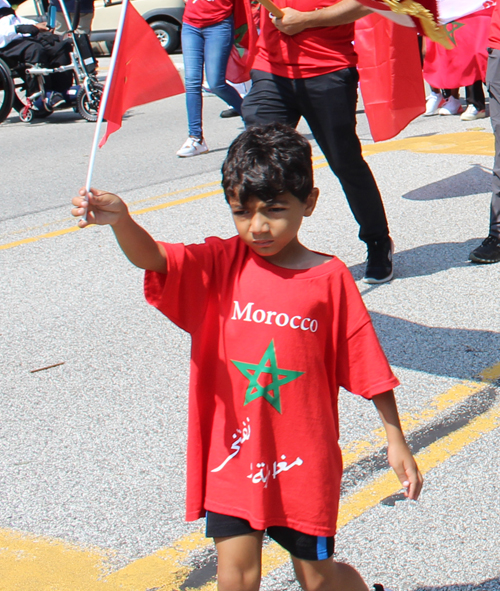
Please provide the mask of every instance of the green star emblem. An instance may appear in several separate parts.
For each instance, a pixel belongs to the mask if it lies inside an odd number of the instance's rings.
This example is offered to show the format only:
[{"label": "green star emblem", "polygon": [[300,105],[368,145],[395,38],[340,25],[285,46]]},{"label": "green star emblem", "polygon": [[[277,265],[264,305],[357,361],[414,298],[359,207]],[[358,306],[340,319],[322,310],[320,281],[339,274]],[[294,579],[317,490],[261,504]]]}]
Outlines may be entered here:
[{"label": "green star emblem", "polygon": [[289,370],[278,368],[274,344],[272,340],[258,364],[254,364],[231,360],[240,372],[250,381],[245,395],[244,406],[262,396],[266,400],[281,414],[280,386],[290,382],[296,379],[304,373],[299,371]]},{"label": "green star emblem", "polygon": [[456,47],[457,43],[455,37],[456,31],[462,27],[465,26],[465,23],[461,23],[456,21],[451,21],[446,27],[446,32],[448,37]]}]

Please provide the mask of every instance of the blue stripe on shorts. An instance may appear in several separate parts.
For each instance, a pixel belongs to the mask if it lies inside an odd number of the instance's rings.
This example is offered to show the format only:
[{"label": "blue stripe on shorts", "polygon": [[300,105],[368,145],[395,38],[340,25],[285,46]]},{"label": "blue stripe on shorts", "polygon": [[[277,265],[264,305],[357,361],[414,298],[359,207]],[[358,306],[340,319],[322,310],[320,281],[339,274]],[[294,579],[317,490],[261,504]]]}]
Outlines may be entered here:
[{"label": "blue stripe on shorts", "polygon": [[317,536],[317,554],[318,560],[328,559],[327,541],[327,538],[322,536]]}]

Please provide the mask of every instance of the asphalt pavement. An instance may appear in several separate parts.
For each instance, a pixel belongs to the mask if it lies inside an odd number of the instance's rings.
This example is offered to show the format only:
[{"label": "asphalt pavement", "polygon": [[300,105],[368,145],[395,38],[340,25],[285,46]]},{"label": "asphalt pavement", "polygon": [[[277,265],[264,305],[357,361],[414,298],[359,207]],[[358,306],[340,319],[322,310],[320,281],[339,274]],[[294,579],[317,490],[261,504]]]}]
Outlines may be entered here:
[{"label": "asphalt pavement", "polygon": [[[14,112],[0,127],[0,169],[2,177],[0,207],[1,336],[0,341],[0,591],[150,590],[213,589],[215,568],[213,547],[203,539],[202,524],[183,521],[189,338],[146,304],[142,295],[142,273],[125,261],[108,227],[77,230],[70,214],[70,200],[85,180],[94,126],[68,110],[33,124],[22,124]],[[302,121],[299,128],[313,144],[316,183],[321,192],[318,208],[301,229],[301,240],[311,248],[339,256],[351,268],[390,361],[401,382],[397,395],[403,422],[426,479],[419,502],[404,501],[385,464],[379,421],[371,404],[344,392],[341,396],[341,426],[345,471],[339,533],[336,539],[337,558],[355,565],[370,584],[380,582],[395,591],[492,591],[500,589],[499,431],[500,317],[497,304],[500,265],[478,266],[468,263],[468,252],[487,236],[493,144],[489,119],[466,123],[455,117],[419,117],[393,141],[373,144],[361,103],[358,128],[365,154],[380,186],[396,248],[394,281],[373,287],[362,283],[365,252],[341,189]],[[204,95],[204,130],[210,153],[183,160],[174,155],[187,136],[183,95],[133,109],[97,156],[93,185],[120,193],[136,217],[155,237],[170,241],[199,242],[207,235],[231,236],[234,231],[220,188],[220,167],[231,140],[243,129],[241,119],[219,119],[224,103],[212,95]],[[263,590],[298,589],[286,557],[273,543],[265,546]]]}]

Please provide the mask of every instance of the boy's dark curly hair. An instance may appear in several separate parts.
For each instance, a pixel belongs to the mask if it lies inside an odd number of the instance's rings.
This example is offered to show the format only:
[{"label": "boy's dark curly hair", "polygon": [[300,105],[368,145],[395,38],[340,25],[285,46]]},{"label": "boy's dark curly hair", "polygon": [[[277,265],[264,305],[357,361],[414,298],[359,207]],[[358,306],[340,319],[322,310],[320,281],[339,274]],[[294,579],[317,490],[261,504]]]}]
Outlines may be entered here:
[{"label": "boy's dark curly hair", "polygon": [[222,167],[222,183],[226,200],[237,198],[243,206],[250,197],[256,197],[265,202],[272,202],[282,193],[289,192],[304,203],[313,188],[312,152],[309,142],[292,127],[279,123],[271,123],[251,127],[239,135],[232,143]]}]

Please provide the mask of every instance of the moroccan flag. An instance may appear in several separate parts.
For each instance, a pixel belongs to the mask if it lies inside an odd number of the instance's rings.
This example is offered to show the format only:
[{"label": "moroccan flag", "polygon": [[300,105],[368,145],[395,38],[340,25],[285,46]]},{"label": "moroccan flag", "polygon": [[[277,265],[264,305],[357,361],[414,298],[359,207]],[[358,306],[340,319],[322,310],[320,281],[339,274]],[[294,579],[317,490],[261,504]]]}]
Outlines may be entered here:
[{"label": "moroccan flag", "polygon": [[366,114],[374,142],[390,139],[395,136],[414,119],[425,111],[425,95],[416,29],[403,27],[377,14],[372,14],[356,22],[355,45],[358,56],[358,68],[360,76],[360,85]]},{"label": "moroccan flag", "polygon": [[255,56],[257,39],[256,14],[259,5],[255,6],[250,0],[235,0],[233,16],[234,20],[234,43],[232,47],[226,71],[226,79],[235,84],[246,82],[250,79],[250,71]]},{"label": "moroccan flag", "polygon": [[118,130],[121,126],[123,114],[130,108],[182,93],[184,89],[182,81],[170,58],[159,42],[155,33],[130,2],[124,2],[123,27],[120,38],[118,30],[107,82],[109,89],[105,88],[100,108],[104,110],[104,118],[107,122],[106,132],[98,146],[103,147],[110,134]]},{"label": "moroccan flag", "polygon": [[471,85],[480,80],[485,80],[488,56],[487,49],[491,22],[494,6],[486,8],[447,23],[445,27],[453,46],[453,50],[446,50],[442,46],[431,41],[426,42],[426,53],[424,63],[424,78],[434,88],[454,89]]}]

